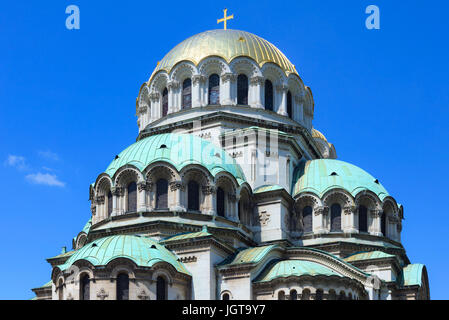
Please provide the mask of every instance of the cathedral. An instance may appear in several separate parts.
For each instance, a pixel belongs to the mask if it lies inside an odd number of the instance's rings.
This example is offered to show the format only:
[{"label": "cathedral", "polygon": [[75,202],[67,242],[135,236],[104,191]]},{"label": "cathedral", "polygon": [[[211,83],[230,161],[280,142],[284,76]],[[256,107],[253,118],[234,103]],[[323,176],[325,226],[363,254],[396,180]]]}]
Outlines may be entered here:
[{"label": "cathedral", "polygon": [[224,28],[203,32],[186,39],[175,47],[159,62],[148,80],[141,85],[136,102],[138,133],[136,141],[118,155],[112,153],[105,170],[92,179],[89,189],[91,218],[73,239],[71,252],[64,248],[60,254],[47,259],[52,268],[50,282],[33,290],[36,300],[418,300],[430,298],[428,278],[425,265],[411,263],[401,242],[404,208],[383,186],[379,177],[373,176],[357,166],[337,159],[336,148],[313,124],[315,106],[311,88],[305,85],[295,67],[281,51],[265,39],[248,32],[228,29]]}]

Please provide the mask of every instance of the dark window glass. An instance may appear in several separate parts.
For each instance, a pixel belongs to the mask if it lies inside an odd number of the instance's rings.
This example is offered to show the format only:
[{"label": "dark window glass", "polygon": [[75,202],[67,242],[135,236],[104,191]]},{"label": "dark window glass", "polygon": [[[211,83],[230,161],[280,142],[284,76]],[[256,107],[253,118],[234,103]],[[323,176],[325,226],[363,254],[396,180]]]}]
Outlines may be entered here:
[{"label": "dark window glass", "polygon": [[162,96],[162,117],[166,116],[168,113],[168,91],[166,87],[163,91]]},{"label": "dark window glass", "polygon": [[209,105],[219,105],[220,103],[220,79],[218,75],[216,74],[212,74],[209,78]]},{"label": "dark window glass", "polygon": [[285,300],[285,295],[284,291],[280,291],[278,294],[278,300]]},{"label": "dark window glass", "polygon": [[368,228],[367,213],[367,209],[365,206],[361,205],[359,208],[359,231],[362,232],[368,232]]},{"label": "dark window glass", "polygon": [[387,227],[386,229],[386,213],[383,213],[381,217],[381,231],[384,237],[386,237],[387,236],[386,231]]},{"label": "dark window glass", "polygon": [[161,179],[157,181],[156,186],[156,209],[167,209],[168,207],[168,181],[164,179]]},{"label": "dark window glass", "polygon": [[83,300],[90,300],[90,280],[88,275],[86,274],[84,274],[81,279],[80,281],[81,287],[80,299]]},{"label": "dark window glass", "polygon": [[107,208],[108,216],[111,216],[113,207],[113,196],[110,190],[107,195],[107,206],[108,206]]},{"label": "dark window glass", "polygon": [[270,80],[266,80],[265,83],[265,109],[268,110],[273,111],[274,102],[273,99],[274,98],[273,93],[273,86],[271,81]]},{"label": "dark window glass", "polygon": [[191,180],[188,184],[188,209],[191,210],[198,211],[199,209],[199,184],[195,181]]},{"label": "dark window glass", "polygon": [[230,300],[230,297],[228,293],[224,293],[226,294],[223,294],[222,299],[223,300]]},{"label": "dark window glass", "polygon": [[127,211],[130,212],[136,212],[137,210],[137,185],[135,182],[131,182],[128,186],[127,188],[128,194],[128,201],[127,206],[128,204]]},{"label": "dark window glass", "polygon": [[304,291],[303,289],[301,300],[310,300],[310,290],[306,289]]},{"label": "dark window glass", "polygon": [[165,279],[159,276],[157,279],[156,290],[156,296],[157,300],[167,300],[166,293],[166,283]]},{"label": "dark window glass", "polygon": [[237,103],[240,105],[248,105],[248,86],[249,88],[248,82],[248,78],[245,74],[241,74],[238,76],[237,83]]},{"label": "dark window glass", "polygon": [[342,290],[339,295],[337,300],[346,300],[346,296],[344,292]]},{"label": "dark window glass", "polygon": [[119,274],[117,278],[117,300],[129,300],[129,276],[126,274]]},{"label": "dark window glass", "polygon": [[292,100],[292,96],[290,91],[288,91],[287,96],[287,112],[289,117],[292,118],[293,116],[293,111]]},{"label": "dark window glass", "polygon": [[225,193],[223,189],[219,187],[217,190],[217,215],[224,217],[225,215]]},{"label": "dark window glass", "polygon": [[333,204],[331,207],[331,232],[340,232],[341,230],[341,206],[338,204]]},{"label": "dark window glass", "polygon": [[187,79],[183,81],[182,98],[182,109],[190,109],[192,105],[192,97],[191,99],[192,91],[192,84],[191,79]]},{"label": "dark window glass", "polygon": [[323,291],[320,289],[316,291],[316,295],[315,296],[316,300],[323,300]]},{"label": "dark window glass", "polygon": [[303,220],[304,232],[308,233],[313,231],[312,226],[313,228],[312,221],[313,217],[312,212],[313,210],[311,206],[306,206],[303,210]]},{"label": "dark window glass", "polygon": [[296,290],[292,290],[290,293],[290,300],[297,300],[297,292]]}]

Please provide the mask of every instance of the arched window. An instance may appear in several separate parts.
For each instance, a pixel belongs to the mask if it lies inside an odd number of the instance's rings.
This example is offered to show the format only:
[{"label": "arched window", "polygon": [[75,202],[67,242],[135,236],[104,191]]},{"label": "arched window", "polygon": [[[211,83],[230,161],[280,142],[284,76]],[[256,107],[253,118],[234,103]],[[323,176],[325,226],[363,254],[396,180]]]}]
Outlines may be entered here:
[{"label": "arched window", "polygon": [[58,296],[59,300],[63,300],[64,299],[63,296],[63,282],[61,278],[58,283]]},{"label": "arched window", "polygon": [[302,212],[303,216],[303,221],[304,231],[305,233],[309,233],[313,231],[313,226],[312,222],[313,218],[312,212],[313,210],[311,206],[305,206]]},{"label": "arched window", "polygon": [[387,237],[387,231],[386,231],[387,229],[386,224],[387,220],[386,217],[386,213],[384,212],[381,217],[381,231],[384,237]]},{"label": "arched window", "polygon": [[225,215],[225,193],[223,189],[219,187],[218,189],[217,187],[217,215],[224,217]]},{"label": "arched window", "polygon": [[308,289],[304,289],[306,290],[303,290],[301,298],[301,300],[310,300],[310,290]]},{"label": "arched window", "polygon": [[336,293],[332,288],[329,292],[328,300],[336,300]]},{"label": "arched window", "polygon": [[222,296],[222,300],[230,300],[230,297],[228,293],[224,293]]},{"label": "arched window", "polygon": [[367,211],[368,211],[366,207],[362,205],[360,205],[359,208],[359,231],[362,232],[368,232],[368,226],[367,215]]},{"label": "arched window", "polygon": [[111,216],[113,208],[113,196],[111,191],[109,191],[107,195],[107,209],[108,217]]},{"label": "arched window", "polygon": [[166,287],[166,282],[164,278],[160,276],[157,278],[156,289],[156,296],[157,300],[167,300]]},{"label": "arched window", "polygon": [[182,96],[182,109],[190,109],[192,106],[192,97],[191,99],[192,93],[192,82],[190,78],[189,79],[185,79],[183,83]]},{"label": "arched window", "polygon": [[322,289],[318,289],[317,291],[316,289],[315,300],[323,300],[323,291]]},{"label": "arched window", "polygon": [[285,295],[284,291],[279,291],[278,294],[278,300],[285,300]]},{"label": "arched window", "polygon": [[289,118],[293,118],[293,108],[292,99],[292,95],[290,91],[288,91],[287,94],[287,111]]},{"label": "arched window", "polygon": [[242,105],[248,105],[248,89],[249,87],[248,82],[248,78],[245,74],[240,74],[237,79],[237,104]]},{"label": "arched window", "polygon": [[87,274],[83,274],[80,280],[80,300],[90,300],[90,280],[88,275]]},{"label": "arched window", "polygon": [[266,80],[265,83],[265,109],[268,110],[273,111],[274,102],[273,99],[274,98],[273,91],[273,86],[271,81],[270,80]]},{"label": "arched window", "polygon": [[220,103],[220,79],[218,75],[216,74],[212,74],[209,78],[209,95],[208,97],[209,105],[219,105]]},{"label": "arched window", "polygon": [[290,300],[297,300],[297,291],[295,290],[291,290],[290,293]]},{"label": "arched window", "polygon": [[338,204],[333,204],[331,207],[331,232],[341,232],[341,206]]},{"label": "arched window", "polygon": [[199,200],[200,195],[199,190],[199,185],[196,181],[192,180],[188,183],[188,209],[190,210],[199,211]]},{"label": "arched window", "polygon": [[344,291],[341,291],[339,295],[337,300],[346,300],[346,295]]},{"label": "arched window", "polygon": [[168,207],[168,181],[164,179],[159,179],[156,184],[156,209],[167,209]]},{"label": "arched window", "polygon": [[116,294],[117,300],[129,300],[129,277],[127,274],[121,273],[117,276],[117,283],[116,290],[117,290]]},{"label": "arched window", "polygon": [[132,182],[128,185],[127,190],[128,194],[127,199],[127,212],[136,212],[137,210],[137,186],[136,182]]},{"label": "arched window", "polygon": [[162,117],[165,117],[168,113],[168,92],[167,88],[164,88],[162,95]]}]

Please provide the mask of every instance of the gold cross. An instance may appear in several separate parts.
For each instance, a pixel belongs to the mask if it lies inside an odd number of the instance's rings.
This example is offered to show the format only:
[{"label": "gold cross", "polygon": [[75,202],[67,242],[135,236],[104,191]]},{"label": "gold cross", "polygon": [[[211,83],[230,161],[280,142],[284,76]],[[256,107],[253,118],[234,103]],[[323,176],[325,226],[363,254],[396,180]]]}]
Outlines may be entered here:
[{"label": "gold cross", "polygon": [[229,16],[227,16],[227,9],[222,10],[224,11],[224,18],[220,19],[217,19],[217,24],[222,23],[220,22],[224,22],[224,30],[227,30],[227,20],[229,20],[234,19],[234,15],[233,14]]}]

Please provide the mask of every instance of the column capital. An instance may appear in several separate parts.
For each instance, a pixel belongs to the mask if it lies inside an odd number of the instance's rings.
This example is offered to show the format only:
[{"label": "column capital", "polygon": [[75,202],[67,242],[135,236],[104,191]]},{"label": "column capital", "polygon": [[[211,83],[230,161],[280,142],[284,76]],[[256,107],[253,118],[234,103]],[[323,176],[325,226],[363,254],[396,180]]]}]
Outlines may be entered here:
[{"label": "column capital", "polygon": [[325,206],[319,206],[314,209],[314,212],[315,216],[321,215],[326,216],[329,212],[329,207]]},{"label": "column capital", "polygon": [[371,208],[370,213],[373,218],[377,218],[381,216],[382,214],[382,210],[376,209],[372,209]]},{"label": "column capital", "polygon": [[115,196],[122,196],[123,194],[123,188],[120,186],[115,186],[117,187],[112,187],[111,189],[111,193]]},{"label": "column capital", "polygon": [[202,187],[202,191],[204,195],[208,195],[215,194],[216,192],[216,188],[213,186],[207,185]]},{"label": "column capital", "polygon": [[231,73],[223,73],[225,74],[221,75],[221,79],[223,83],[228,82],[228,81],[231,82],[235,82],[237,78],[237,76],[235,74]]},{"label": "column capital", "polygon": [[167,86],[168,90],[177,89],[179,87],[180,83],[178,81],[174,80],[170,81],[167,84]]},{"label": "column capital", "polygon": [[202,75],[196,75],[192,76],[192,82],[195,86],[196,85],[199,83],[205,83],[206,81],[206,77]]},{"label": "column capital", "polygon": [[173,181],[169,183],[170,187],[170,190],[173,191],[179,190],[184,191],[185,189],[185,185],[181,182],[183,181]]},{"label": "column capital", "polygon": [[251,78],[250,79],[250,84],[253,85],[263,85],[265,81],[265,78],[261,76],[255,76]]},{"label": "column capital", "polygon": [[344,207],[343,211],[345,215],[355,214],[356,212],[356,207],[354,206],[348,206]]},{"label": "column capital", "polygon": [[154,102],[158,101],[160,97],[160,93],[158,92],[153,91],[153,92],[150,93],[149,96],[150,101]]}]

